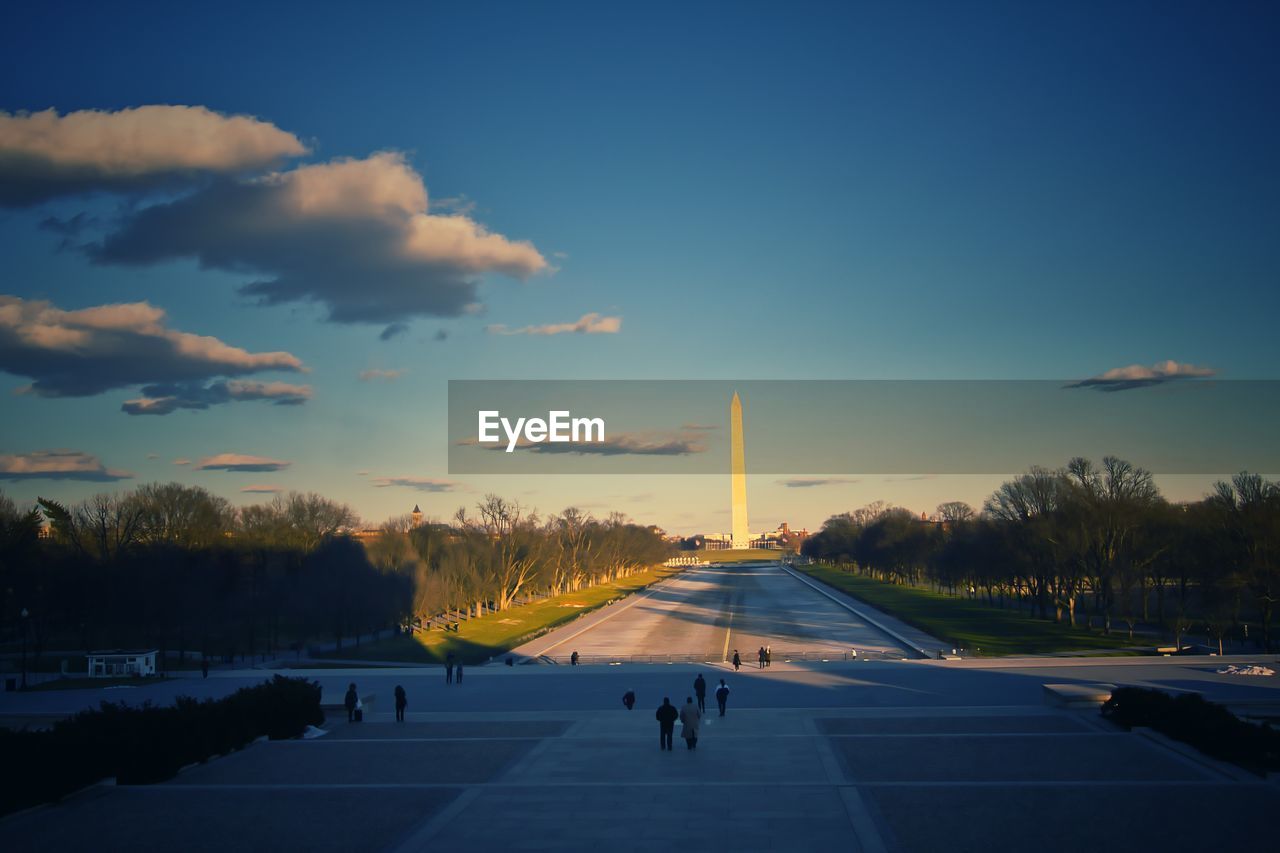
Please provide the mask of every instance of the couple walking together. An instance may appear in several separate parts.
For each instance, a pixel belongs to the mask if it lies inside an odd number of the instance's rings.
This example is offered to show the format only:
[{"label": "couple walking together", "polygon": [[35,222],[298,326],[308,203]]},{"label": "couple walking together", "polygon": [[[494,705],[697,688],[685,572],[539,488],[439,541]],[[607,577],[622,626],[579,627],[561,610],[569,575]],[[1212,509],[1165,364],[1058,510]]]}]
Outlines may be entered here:
[{"label": "couple walking together", "polygon": [[659,707],[655,715],[660,725],[660,750],[673,750],[672,746],[675,722],[679,720],[682,725],[681,735],[686,741],[688,750],[696,749],[699,727],[701,716],[692,696],[686,698],[686,703],[679,711],[671,703],[669,697],[664,697],[663,705]]},{"label": "couple walking together", "polygon": [[[702,715],[705,711],[706,681],[700,673],[696,679],[694,685],[697,704],[692,696],[687,697],[685,705],[678,710],[671,703],[669,697],[664,697],[663,705],[659,707],[655,715],[660,725],[660,750],[673,750],[674,725],[677,720],[682,724],[681,736],[686,740],[687,749],[692,750],[696,749]],[[722,678],[715,694],[719,708],[720,716],[724,716],[729,692],[726,682]]]}]

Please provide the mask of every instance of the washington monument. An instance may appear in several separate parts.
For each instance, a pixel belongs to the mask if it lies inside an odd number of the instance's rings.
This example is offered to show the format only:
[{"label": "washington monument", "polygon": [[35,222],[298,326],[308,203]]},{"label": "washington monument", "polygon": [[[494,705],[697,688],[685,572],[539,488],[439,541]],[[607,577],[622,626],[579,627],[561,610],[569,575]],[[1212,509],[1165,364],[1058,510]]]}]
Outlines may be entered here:
[{"label": "washington monument", "polygon": [[750,538],[747,513],[746,480],[742,413],[742,406],[739,396],[735,391],[731,403],[731,547],[735,549],[745,549],[750,547]]}]

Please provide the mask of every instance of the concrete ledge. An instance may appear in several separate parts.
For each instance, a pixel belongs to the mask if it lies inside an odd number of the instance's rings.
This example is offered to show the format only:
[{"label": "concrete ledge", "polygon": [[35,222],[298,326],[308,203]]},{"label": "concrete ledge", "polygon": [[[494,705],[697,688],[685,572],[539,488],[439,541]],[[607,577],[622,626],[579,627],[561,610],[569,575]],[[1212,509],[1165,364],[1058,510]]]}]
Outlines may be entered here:
[{"label": "concrete ledge", "polygon": [[1098,683],[1086,684],[1074,683],[1072,684],[1043,684],[1044,699],[1047,704],[1057,707],[1086,709],[1099,707],[1110,698],[1116,684]]}]

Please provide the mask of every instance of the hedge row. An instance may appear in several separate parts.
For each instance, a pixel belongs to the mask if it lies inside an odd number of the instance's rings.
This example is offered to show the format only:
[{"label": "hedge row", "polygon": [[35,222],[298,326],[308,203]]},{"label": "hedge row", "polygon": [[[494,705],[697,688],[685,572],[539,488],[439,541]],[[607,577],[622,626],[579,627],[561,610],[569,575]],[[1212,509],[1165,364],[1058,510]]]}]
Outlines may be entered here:
[{"label": "hedge row", "polygon": [[1148,727],[1172,738],[1187,743],[1213,758],[1233,763],[1258,774],[1280,770],[1280,734],[1267,724],[1258,725],[1240,719],[1223,706],[1203,699],[1199,694],[1184,694],[1173,696],[1158,690],[1122,686],[1114,691],[1100,711],[1104,717],[1124,727]]},{"label": "hedge row", "polygon": [[184,696],[168,707],[157,707],[147,703],[139,707],[103,702],[99,710],[85,711],[57,723],[51,730],[30,732],[0,729],[0,755],[5,755],[5,772],[0,775],[0,815],[50,801],[106,778],[115,777],[119,784],[151,784],[173,777],[181,767],[240,749],[261,736],[283,740],[301,735],[308,726],[323,723],[319,683],[276,675],[271,681],[241,689],[223,699],[198,701]]}]

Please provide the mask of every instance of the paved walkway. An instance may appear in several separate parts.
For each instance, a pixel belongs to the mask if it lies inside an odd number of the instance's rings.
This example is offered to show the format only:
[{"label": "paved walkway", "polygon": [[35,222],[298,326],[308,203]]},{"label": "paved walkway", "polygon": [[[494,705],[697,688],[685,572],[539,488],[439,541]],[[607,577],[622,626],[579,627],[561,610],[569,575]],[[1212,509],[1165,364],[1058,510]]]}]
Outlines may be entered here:
[{"label": "paved walkway", "polygon": [[759,647],[771,646],[776,661],[786,652],[827,653],[838,658],[856,648],[863,656],[917,657],[921,648],[934,655],[943,643],[856,600],[775,564],[722,564],[688,569],[656,586],[532,641],[514,651],[521,656],[553,655],[562,660],[576,650],[587,660],[598,656],[663,655],[693,655],[708,660],[728,660],[737,649],[746,665],[755,665]]},{"label": "paved walkway", "polygon": [[[1235,679],[1212,672],[1218,661],[1001,662],[996,668],[962,662],[860,663],[735,673],[703,666],[474,669],[460,688],[409,671],[379,676],[407,684],[412,705],[407,723],[394,722],[384,703],[375,703],[365,724],[332,723],[321,739],[259,743],[155,786],[95,788],[58,805],[0,821],[6,851],[55,849],[420,851],[435,850],[602,850],[1027,851],[1256,849],[1274,842],[1274,815],[1280,808],[1280,787],[1140,735],[1113,730],[1093,712],[1056,710],[1041,703],[1044,681],[1094,681],[1101,672],[1114,682],[1198,685],[1206,694],[1277,698],[1275,679]],[[698,670],[733,685],[728,716],[711,716],[696,751],[659,752],[652,712],[664,694],[681,704]],[[641,696],[636,711],[623,710],[618,697],[630,686]]]}]

